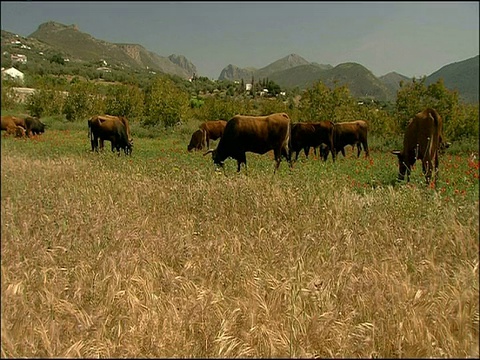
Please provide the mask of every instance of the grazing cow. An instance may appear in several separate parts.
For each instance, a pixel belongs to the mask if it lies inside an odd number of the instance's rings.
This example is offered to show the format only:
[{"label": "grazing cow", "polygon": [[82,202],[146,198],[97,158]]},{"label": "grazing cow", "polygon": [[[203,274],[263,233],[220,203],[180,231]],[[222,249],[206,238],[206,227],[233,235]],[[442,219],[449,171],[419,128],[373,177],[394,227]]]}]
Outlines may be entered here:
[{"label": "grazing cow", "polygon": [[[362,120],[358,120],[356,121],[336,123],[334,126],[334,142],[335,154],[341,153],[345,158],[345,146],[350,145],[357,148],[357,157],[360,157],[362,145],[367,158],[369,155],[369,151],[367,138],[368,132],[368,124]],[[328,156],[328,152],[325,152],[326,148],[320,149],[321,155],[325,160]]]},{"label": "grazing cow", "polygon": [[283,155],[291,165],[289,149],[291,126],[291,120],[286,113],[275,113],[267,116],[248,116],[236,115],[228,121],[223,134],[216,149],[209,149],[204,155],[211,153],[214,164],[224,169],[224,160],[230,157],[237,160],[237,172],[240,172],[241,164],[244,163],[246,169],[246,152],[251,152],[259,154],[264,154],[273,149],[276,163],[274,173],[276,173],[281,161]]},{"label": "grazing cow", "polygon": [[204,130],[198,129],[193,133],[189,144],[187,147],[187,149],[190,153],[193,149],[197,150],[201,150],[204,148],[206,140],[205,139],[206,134]]},{"label": "grazing cow", "polygon": [[407,172],[407,183],[410,179],[411,168],[418,158],[422,161],[422,170],[428,185],[429,184],[433,173],[434,183],[438,176],[439,152],[445,148],[448,148],[450,144],[443,141],[443,127],[442,118],[435,109],[427,108],[425,110],[416,114],[408,123],[405,132],[403,142],[403,150],[393,150],[391,154],[398,155],[399,169],[398,180],[402,182]]},{"label": "grazing cow", "polygon": [[[303,148],[306,158],[308,158],[310,147],[316,148],[323,144],[328,145],[330,149],[333,149],[333,132],[334,124],[329,121],[322,121],[314,123],[299,122],[292,125],[291,132],[291,137],[290,158],[294,152],[296,153],[295,160],[297,162],[299,153]],[[334,162],[335,160],[335,154],[332,150],[332,156]],[[323,160],[327,160],[325,156]]]},{"label": "grazing cow", "polygon": [[25,118],[23,117],[12,116],[12,118],[17,126],[20,126],[24,128],[24,129],[28,129],[27,128],[25,121]]},{"label": "grazing cow", "polygon": [[[125,126],[129,143],[130,143],[130,148],[129,146],[128,151],[131,151],[133,146],[133,139],[131,135],[129,123],[126,117],[122,116],[102,115],[98,115],[100,119],[117,119],[121,121]],[[104,140],[105,139],[101,138],[99,139],[100,145],[100,150],[103,150],[104,146]],[[112,142],[111,145],[112,153],[114,150],[114,145]]]},{"label": "grazing cow", "polygon": [[222,137],[227,122],[223,120],[215,120],[211,121],[207,121],[203,123],[200,125],[200,129],[204,131],[205,133],[205,140],[207,149],[211,148],[210,147],[210,140],[216,140]]},{"label": "grazing cow", "polygon": [[16,137],[23,137],[26,135],[26,131],[24,127],[16,124],[18,118],[10,115],[4,115],[6,116],[1,116],[1,130],[6,132],[6,135],[13,135]]},{"label": "grazing cow", "polygon": [[26,135],[30,137],[30,134],[34,135],[38,135],[44,133],[45,131],[46,125],[42,122],[40,121],[38,117],[27,116],[24,121],[25,121],[26,129]]},{"label": "grazing cow", "polygon": [[104,140],[109,140],[112,145],[112,152],[116,149],[119,155],[122,148],[127,155],[131,155],[132,151],[132,144],[127,134],[127,128],[124,121],[118,117],[98,116],[94,116],[88,120],[89,137],[91,141],[92,151],[98,151],[98,142],[100,138],[102,146]]}]

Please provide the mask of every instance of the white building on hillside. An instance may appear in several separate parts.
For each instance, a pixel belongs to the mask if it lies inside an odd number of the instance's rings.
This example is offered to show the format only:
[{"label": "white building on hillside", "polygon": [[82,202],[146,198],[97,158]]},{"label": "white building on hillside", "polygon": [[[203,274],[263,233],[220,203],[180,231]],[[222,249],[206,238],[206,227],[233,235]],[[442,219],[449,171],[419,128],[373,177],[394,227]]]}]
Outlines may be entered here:
[{"label": "white building on hillside", "polygon": [[19,80],[19,81],[23,82],[24,78],[24,73],[20,71],[13,67],[7,69],[2,71],[2,77],[7,76],[8,76],[13,79]]}]

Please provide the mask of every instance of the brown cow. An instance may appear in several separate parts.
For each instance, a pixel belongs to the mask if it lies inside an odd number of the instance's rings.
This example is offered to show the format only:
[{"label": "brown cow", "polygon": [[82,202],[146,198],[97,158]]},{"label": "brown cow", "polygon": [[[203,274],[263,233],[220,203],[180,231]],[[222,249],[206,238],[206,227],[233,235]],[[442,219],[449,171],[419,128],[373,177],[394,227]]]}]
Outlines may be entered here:
[{"label": "brown cow", "polygon": [[[119,119],[125,126],[129,143],[130,143],[130,150],[133,145],[133,139],[131,135],[129,123],[126,117],[122,116],[116,116],[105,114],[107,115],[96,115],[101,119]],[[104,146],[104,139],[100,138],[100,150],[103,150]],[[112,142],[112,151],[114,151],[113,144]]]},{"label": "brown cow", "polygon": [[[107,140],[111,141],[112,151],[117,150],[119,156],[120,154],[120,149],[124,150],[125,154],[131,155],[132,151],[132,144],[127,134],[127,128],[121,118],[104,116],[94,116],[88,120],[88,124],[89,136],[91,141],[92,151],[98,151],[98,140],[100,139],[102,145],[103,145],[103,141]],[[103,149],[103,146],[100,147]]]},{"label": "brown cow", "polygon": [[187,145],[187,149],[190,153],[193,149],[198,150],[202,150],[205,146],[205,142],[206,142],[205,138],[206,134],[204,130],[198,129],[192,134],[190,142],[188,146]]},{"label": "brown cow", "polygon": [[[329,145],[329,149],[333,149],[333,132],[334,124],[329,121],[322,121],[314,123],[299,122],[292,125],[291,133],[291,137],[290,158],[294,152],[296,153],[295,160],[297,162],[299,153],[303,148],[306,158],[308,158],[310,147],[316,148],[323,144]],[[332,150],[332,156],[334,162],[335,160],[335,154]],[[327,160],[325,156],[323,160]]]},{"label": "brown cow", "polygon": [[410,179],[411,168],[418,158],[422,161],[422,170],[428,185],[429,184],[433,174],[433,181],[435,182],[438,176],[439,152],[444,148],[448,148],[450,144],[443,141],[443,125],[442,118],[434,108],[428,108],[423,111],[416,114],[408,123],[405,132],[403,142],[403,151],[393,150],[391,154],[398,155],[399,169],[398,180],[402,182],[407,172],[407,183]]},{"label": "brown cow", "polygon": [[222,137],[227,122],[223,120],[215,120],[211,121],[207,121],[203,123],[198,127],[205,132],[205,140],[207,149],[211,148],[210,147],[210,140],[216,140]]},{"label": "brown cow", "polygon": [[228,121],[223,134],[216,149],[209,149],[204,155],[211,153],[214,164],[224,169],[224,160],[231,157],[237,161],[237,172],[239,172],[243,162],[247,167],[246,158],[246,152],[251,152],[259,154],[264,154],[273,149],[276,163],[274,174],[279,167],[283,155],[291,165],[289,149],[291,126],[291,120],[286,113],[275,113],[267,116],[250,116],[236,115]]},{"label": "brown cow", "polygon": [[[367,158],[369,155],[369,151],[367,138],[368,136],[368,125],[366,121],[360,120],[355,121],[336,123],[334,126],[334,142],[335,154],[341,153],[345,158],[345,146],[350,145],[353,147],[357,146],[357,157],[360,157],[362,146]],[[321,155],[325,161],[328,156],[327,148],[320,148]]]},{"label": "brown cow", "polygon": [[21,123],[21,118],[9,115],[4,115],[6,116],[1,116],[1,130],[6,132],[6,135],[13,135],[16,137],[25,137],[26,134],[26,130],[24,126],[18,125],[17,124],[17,123]]},{"label": "brown cow", "polygon": [[27,115],[23,115],[19,116],[14,116],[13,118],[16,125],[19,126],[23,127],[26,131],[26,136],[30,138],[30,135],[37,135],[41,134],[45,132],[46,124],[40,121],[38,117],[35,117]]},{"label": "brown cow", "polygon": [[23,117],[16,116],[12,116],[12,118],[17,126],[20,126],[24,128],[24,129],[28,129],[27,128],[25,121],[25,118]]}]

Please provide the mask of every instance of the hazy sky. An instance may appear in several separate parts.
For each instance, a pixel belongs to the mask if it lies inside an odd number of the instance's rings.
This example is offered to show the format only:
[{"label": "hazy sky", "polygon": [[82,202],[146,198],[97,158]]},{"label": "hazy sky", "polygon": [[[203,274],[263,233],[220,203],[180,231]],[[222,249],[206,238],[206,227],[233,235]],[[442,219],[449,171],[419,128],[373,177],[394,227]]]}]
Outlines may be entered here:
[{"label": "hazy sky", "polygon": [[161,56],[167,57],[172,54],[183,55],[195,65],[199,75],[217,79],[223,68],[231,64],[242,68],[253,67],[258,69],[290,54],[296,54],[308,61],[335,66],[345,62],[355,62],[364,66],[379,77],[393,71],[409,77],[429,75],[445,65],[471,58],[479,54],[479,2],[237,2],[194,2],[190,1],[150,2],[79,2],[1,1],[1,28],[25,37],[36,31],[39,25],[48,21],[55,21],[67,25],[76,24],[80,31],[107,42],[139,44]]}]

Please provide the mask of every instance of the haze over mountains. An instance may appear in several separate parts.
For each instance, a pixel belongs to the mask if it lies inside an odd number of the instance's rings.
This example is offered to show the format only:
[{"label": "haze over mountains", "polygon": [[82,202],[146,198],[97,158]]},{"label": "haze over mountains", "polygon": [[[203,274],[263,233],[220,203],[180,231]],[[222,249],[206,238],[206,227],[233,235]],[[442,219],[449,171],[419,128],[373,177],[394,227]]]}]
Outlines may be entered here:
[{"label": "haze over mountains", "polygon": [[[358,63],[348,62],[335,66],[308,61],[297,54],[290,54],[260,69],[250,68],[241,68],[233,64],[226,65],[219,75],[218,80],[242,80],[246,83],[267,78],[273,81],[285,89],[305,89],[320,81],[330,87],[347,84],[351,94],[357,98],[372,98],[383,101],[394,101],[401,81],[411,82],[410,78],[394,72],[377,77],[368,69]],[[36,31],[21,40],[35,45],[37,51],[46,51],[50,53],[60,53],[71,61],[92,62],[104,60],[111,66],[135,70],[146,69],[178,76],[186,79],[198,74],[196,66],[183,55],[172,54],[166,57],[157,54],[137,44],[111,43],[97,39],[86,33],[81,32],[75,25],[65,25],[51,21],[40,25]],[[446,87],[451,90],[457,90],[461,99],[470,103],[479,102],[479,55],[472,58],[446,65],[426,77],[426,84],[432,84],[442,77]],[[5,45],[14,34],[2,30],[2,52]]]}]

